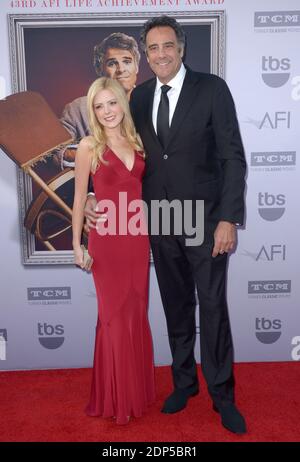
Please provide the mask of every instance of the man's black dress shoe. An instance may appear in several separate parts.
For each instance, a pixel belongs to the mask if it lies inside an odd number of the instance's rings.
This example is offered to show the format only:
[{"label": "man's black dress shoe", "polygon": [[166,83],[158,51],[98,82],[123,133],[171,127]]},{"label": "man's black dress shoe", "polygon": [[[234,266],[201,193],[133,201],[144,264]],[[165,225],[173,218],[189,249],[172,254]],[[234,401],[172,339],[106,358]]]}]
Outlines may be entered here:
[{"label": "man's black dress shoe", "polygon": [[244,417],[241,414],[233,403],[229,403],[218,407],[214,404],[213,406],[213,410],[219,413],[221,416],[222,425],[228,430],[234,433],[238,434],[242,434],[246,433],[246,425]]},{"label": "man's black dress shoe", "polygon": [[189,391],[185,389],[175,389],[171,395],[167,398],[162,409],[161,410],[162,413],[172,414],[180,411],[186,407],[189,398],[196,396],[199,392],[199,390]]}]

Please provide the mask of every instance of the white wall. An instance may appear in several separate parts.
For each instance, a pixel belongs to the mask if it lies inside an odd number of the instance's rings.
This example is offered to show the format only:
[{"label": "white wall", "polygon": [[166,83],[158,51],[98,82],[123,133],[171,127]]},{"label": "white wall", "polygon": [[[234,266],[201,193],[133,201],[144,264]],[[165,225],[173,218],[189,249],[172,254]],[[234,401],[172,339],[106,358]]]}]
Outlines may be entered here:
[{"label": "white wall", "polygon": [[[298,241],[299,217],[298,196],[300,177],[298,162],[299,149],[300,99],[300,76],[300,56],[299,51],[300,29],[300,6],[297,0],[248,0],[223,0],[210,5],[187,6],[184,1],[174,2],[174,6],[162,6],[160,11],[226,10],[226,78],[235,100],[248,163],[247,220],[245,229],[238,232],[239,245],[236,252],[230,259],[228,282],[228,296],[234,341],[236,361],[281,361],[292,360],[292,338],[300,336],[299,287],[299,250]],[[0,156],[0,214],[2,221],[0,232],[1,275],[0,282],[0,334],[5,331],[6,343],[0,347],[0,369],[19,369],[90,366],[92,361],[96,308],[95,293],[91,277],[70,266],[26,267],[21,263],[16,167],[1,151]],[[43,7],[43,1],[36,1],[36,7],[12,8],[11,4],[17,5],[18,1],[2,0],[0,10],[0,75],[6,83],[5,94],[11,94],[10,62],[8,40],[7,15],[14,13],[49,13],[108,12],[149,11],[149,16],[153,10],[150,6],[128,7],[97,7],[98,0],[88,2],[92,7],[67,8],[62,0],[59,7]],[[164,319],[155,274],[152,267],[149,315],[153,333],[156,364],[169,364],[170,356]],[[71,287],[72,296],[69,304],[45,305],[30,305],[27,299],[27,287]],[[296,152],[296,165],[282,163],[274,167],[275,156],[266,155],[269,165],[257,167],[251,165],[251,153],[288,152]],[[63,332],[58,330],[57,336],[65,339],[59,348],[48,349],[40,345],[38,323],[63,327]],[[290,73],[286,83],[279,88],[272,88],[262,80],[262,73],[276,73],[276,66],[282,59],[289,69],[277,71]],[[254,12],[272,12],[273,23],[264,29],[254,27]],[[262,218],[258,208],[285,208],[281,218],[270,222]],[[284,293],[278,281],[291,281],[291,293]],[[277,285],[264,284],[265,295],[256,292],[263,287],[260,281],[277,281]],[[248,294],[248,281],[256,281],[255,293]],[[285,27],[274,27],[275,21],[288,20]],[[261,210],[262,215],[270,214],[274,216],[280,212]],[[264,78],[270,84],[276,77],[268,75]],[[199,341],[197,341],[196,355],[199,360]],[[264,67],[262,68],[262,57],[266,57]],[[285,14],[294,10],[294,16]],[[280,204],[272,203],[272,197]],[[51,326],[47,331],[51,338]],[[300,359],[295,353],[293,359]],[[266,123],[261,127],[264,117]]]}]

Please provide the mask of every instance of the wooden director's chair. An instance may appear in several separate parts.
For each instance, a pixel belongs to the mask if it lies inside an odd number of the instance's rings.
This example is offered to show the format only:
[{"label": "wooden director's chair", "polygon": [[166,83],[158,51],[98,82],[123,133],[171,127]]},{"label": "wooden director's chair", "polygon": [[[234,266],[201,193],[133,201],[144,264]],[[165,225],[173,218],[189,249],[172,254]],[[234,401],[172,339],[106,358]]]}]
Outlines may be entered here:
[{"label": "wooden director's chair", "polygon": [[[56,250],[49,241],[53,237],[71,227],[72,212],[71,205],[61,198],[57,193],[63,185],[70,181],[74,181],[74,171],[69,168],[64,170],[46,182],[34,170],[35,165],[53,154],[53,151],[64,148],[72,141],[69,133],[62,125],[45,100],[39,93],[28,91],[10,95],[4,100],[0,100],[0,147],[21,169],[29,175],[41,189],[28,208],[24,222],[26,228],[30,230],[48,250]],[[46,235],[42,230],[46,215],[60,222],[59,229],[52,231],[52,235]],[[43,210],[43,205],[50,199],[60,210]]]}]

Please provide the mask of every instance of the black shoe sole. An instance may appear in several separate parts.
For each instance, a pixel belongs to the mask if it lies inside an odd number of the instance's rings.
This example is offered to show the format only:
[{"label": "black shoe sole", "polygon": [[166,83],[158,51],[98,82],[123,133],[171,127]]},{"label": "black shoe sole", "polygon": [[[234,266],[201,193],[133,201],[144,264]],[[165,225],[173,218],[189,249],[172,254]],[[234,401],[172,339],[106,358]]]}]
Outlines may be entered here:
[{"label": "black shoe sole", "polygon": [[188,400],[192,397],[194,397],[199,394],[199,390],[197,390],[197,391],[188,396],[188,398],[184,406],[181,407],[176,409],[177,410],[164,410],[164,408],[161,409],[161,413],[169,414],[173,414],[179,412],[184,409],[187,405]]},{"label": "black shoe sole", "polygon": [[182,407],[178,408],[175,410],[167,410],[161,409],[161,413],[168,414],[174,414],[183,410],[184,408],[185,410],[186,404]]},{"label": "black shoe sole", "polygon": [[[223,421],[222,424],[224,428],[232,433],[239,435],[243,435],[243,434],[247,433],[247,430],[243,431],[235,431],[229,427],[225,425],[224,425]],[[217,408],[215,404],[213,404],[213,409],[216,413],[220,414],[220,412],[218,408]]]}]

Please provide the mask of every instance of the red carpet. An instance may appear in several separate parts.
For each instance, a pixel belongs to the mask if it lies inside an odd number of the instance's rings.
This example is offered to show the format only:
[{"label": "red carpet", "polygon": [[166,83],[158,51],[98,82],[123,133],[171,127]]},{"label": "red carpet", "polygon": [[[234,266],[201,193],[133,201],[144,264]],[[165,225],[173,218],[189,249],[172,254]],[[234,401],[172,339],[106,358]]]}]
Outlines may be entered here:
[{"label": "red carpet", "polygon": [[111,420],[88,417],[83,412],[88,398],[92,369],[50,370],[44,371],[0,372],[0,441],[13,442],[19,441],[61,442],[99,441],[106,442],[196,442],[277,442],[286,441],[291,442],[300,441],[300,363],[294,362],[285,363],[244,363],[235,365],[236,389],[236,402],[246,418],[249,432],[241,437],[233,435],[220,426],[220,416],[212,410],[202,375],[199,369],[201,393],[190,400],[187,408],[178,414],[166,415],[160,413],[162,402],[171,390],[170,367],[156,367],[157,401],[149,409],[148,413],[139,419],[132,419],[128,425],[118,426]]}]

